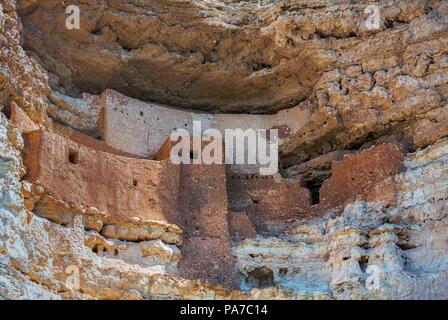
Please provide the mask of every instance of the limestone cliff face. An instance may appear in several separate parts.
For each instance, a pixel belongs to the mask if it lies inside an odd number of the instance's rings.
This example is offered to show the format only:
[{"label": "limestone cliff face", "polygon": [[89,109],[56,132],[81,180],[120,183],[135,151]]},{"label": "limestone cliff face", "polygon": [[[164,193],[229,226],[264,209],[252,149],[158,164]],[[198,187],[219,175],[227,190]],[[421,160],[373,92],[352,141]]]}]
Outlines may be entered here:
[{"label": "limestone cliff face", "polygon": [[447,35],[448,3],[434,0],[377,1],[381,22],[379,29],[367,30],[366,23],[369,15],[363,12],[371,2],[327,1],[295,1],[156,1],[137,2],[124,0],[120,1],[71,2],[79,5],[81,12],[81,30],[67,30],[64,25],[67,16],[60,1],[20,1],[18,7],[24,27],[23,37],[24,47],[36,54],[49,73],[52,87],[75,96],[84,92],[98,93],[106,89],[113,89],[132,97],[175,106],[214,111],[270,113],[299,104],[311,111],[309,122],[282,148],[284,165],[290,167],[336,150],[359,148],[363,143],[394,134],[418,149],[447,135]]},{"label": "limestone cliff face", "polygon": [[[448,2],[441,0],[377,1],[381,21],[379,29],[366,29],[366,2],[320,1],[71,1],[81,9],[81,30],[65,29],[66,11],[61,0],[2,0],[0,10],[0,299],[252,299],[448,299]],[[202,168],[186,171],[148,157],[160,148],[161,141],[173,125],[189,127],[194,116],[215,124],[282,128],[280,174],[269,180],[220,167],[220,176]],[[193,116],[187,108],[197,109]],[[118,172],[108,175],[108,168]]]},{"label": "limestone cliff face", "polygon": [[110,88],[136,98],[174,105],[213,110],[244,112],[270,112],[295,105],[311,97],[322,110],[324,105],[338,109],[343,100],[351,100],[353,106],[361,99],[365,101],[383,98],[377,104],[385,107],[406,90],[427,90],[434,104],[438,103],[441,92],[433,88],[425,88],[425,80],[437,86],[443,83],[438,71],[445,65],[446,2],[433,0],[377,1],[383,22],[378,30],[368,30],[365,23],[368,16],[363,10],[372,2],[362,1],[352,5],[349,1],[320,1],[164,1],[120,1],[70,2],[81,9],[81,29],[75,32],[64,28],[66,14],[62,3],[57,1],[20,1],[18,9],[23,19],[25,47],[36,53],[53,76],[53,87],[63,86],[70,93],[97,92]]},{"label": "limestone cliff face", "polygon": [[238,268],[246,277],[245,285],[251,288],[253,281],[257,281],[255,274],[261,270],[266,274],[271,275],[271,282],[293,290],[326,293],[337,299],[447,299],[446,287],[448,272],[446,264],[447,197],[448,183],[447,179],[448,141],[442,140],[432,146],[408,156],[406,163],[406,171],[396,177],[399,191],[394,195],[396,202],[392,207],[388,201],[356,201],[345,207],[341,215],[336,217],[329,215],[306,223],[301,222],[290,228],[280,238],[263,238],[242,242],[234,249],[238,259]]}]

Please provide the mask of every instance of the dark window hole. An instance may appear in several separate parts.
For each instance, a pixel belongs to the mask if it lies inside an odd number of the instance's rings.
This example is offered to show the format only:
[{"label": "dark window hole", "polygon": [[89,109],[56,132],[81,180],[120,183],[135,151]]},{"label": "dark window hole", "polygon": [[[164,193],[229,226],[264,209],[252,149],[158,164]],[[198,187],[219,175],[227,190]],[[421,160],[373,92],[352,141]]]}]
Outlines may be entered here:
[{"label": "dark window hole", "polygon": [[69,149],[69,152],[68,159],[70,163],[75,164],[79,163],[79,155],[78,151],[77,151],[73,149]]},{"label": "dark window hole", "polygon": [[288,269],[286,268],[280,268],[279,271],[280,276],[284,276],[288,273]]},{"label": "dark window hole", "polygon": [[268,269],[264,267],[260,268],[257,268],[252,271],[248,273],[246,280],[251,286],[251,287],[258,288],[265,288],[274,286],[275,282],[274,281],[274,275],[273,271]]},{"label": "dark window hole", "polygon": [[321,183],[317,183],[312,181],[308,181],[306,184],[306,186],[309,190],[311,194],[311,203],[312,205],[319,204],[320,202],[320,190],[322,185]]},{"label": "dark window hole", "polygon": [[366,272],[368,263],[369,261],[369,257],[367,256],[361,256],[359,261],[359,265],[362,271],[365,272]]}]

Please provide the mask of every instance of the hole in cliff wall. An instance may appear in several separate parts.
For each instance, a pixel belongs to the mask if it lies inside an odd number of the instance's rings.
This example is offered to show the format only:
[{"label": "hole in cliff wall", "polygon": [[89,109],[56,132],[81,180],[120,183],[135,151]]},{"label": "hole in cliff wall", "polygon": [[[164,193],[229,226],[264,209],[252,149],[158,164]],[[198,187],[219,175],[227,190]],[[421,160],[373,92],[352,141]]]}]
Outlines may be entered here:
[{"label": "hole in cliff wall", "polygon": [[250,65],[250,69],[254,72],[263,71],[261,70],[270,69],[272,68],[272,66],[271,64],[261,63],[252,63],[254,64]]},{"label": "hole in cliff wall", "polygon": [[69,149],[68,159],[70,163],[74,164],[78,164],[79,162],[79,155],[78,151],[77,151],[73,149]]},{"label": "hole in cliff wall", "polygon": [[286,268],[280,268],[279,271],[279,275],[283,277],[287,275],[288,271],[288,269]]},{"label": "hole in cliff wall", "polygon": [[96,254],[100,256],[103,255],[105,249],[103,249],[105,248],[99,245],[95,245],[92,249],[92,251]]},{"label": "hole in cliff wall", "polygon": [[273,271],[264,267],[260,267],[262,268],[257,268],[247,274],[246,281],[251,287],[256,288],[265,288],[274,286],[275,282],[274,281],[274,275]]},{"label": "hole in cliff wall", "polygon": [[0,106],[0,110],[4,113],[7,118],[7,119],[11,120],[11,109],[10,104],[5,104],[2,111],[1,104]]},{"label": "hole in cliff wall", "polygon": [[320,191],[322,186],[322,182],[314,181],[307,181],[306,184],[306,186],[310,192],[311,196],[311,203],[312,205],[319,204],[320,202]]},{"label": "hole in cliff wall", "polygon": [[95,27],[90,33],[95,36],[100,36],[102,33],[101,28],[97,27]]},{"label": "hole in cliff wall", "polygon": [[418,247],[418,245],[415,245],[411,243],[407,242],[403,243],[397,243],[397,245],[401,250],[405,251],[414,249]]},{"label": "hole in cliff wall", "polygon": [[135,179],[133,179],[133,186],[136,187],[138,186],[138,181]]},{"label": "hole in cliff wall", "polygon": [[361,256],[359,260],[359,265],[362,271],[362,272],[366,272],[369,260],[369,257],[367,256]]}]

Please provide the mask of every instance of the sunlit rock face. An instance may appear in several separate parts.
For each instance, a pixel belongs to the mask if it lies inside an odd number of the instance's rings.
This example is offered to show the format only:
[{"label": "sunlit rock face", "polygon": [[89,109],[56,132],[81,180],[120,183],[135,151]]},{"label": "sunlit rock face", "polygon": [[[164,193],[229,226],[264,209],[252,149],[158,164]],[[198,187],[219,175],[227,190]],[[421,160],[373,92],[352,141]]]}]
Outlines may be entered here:
[{"label": "sunlit rock face", "polygon": [[448,182],[447,178],[448,162],[448,140],[443,140],[426,149],[410,155],[406,161],[406,171],[396,177],[399,191],[395,194],[396,202],[392,207],[384,198],[367,201],[356,201],[346,206],[339,217],[326,216],[306,223],[301,222],[291,227],[282,235],[276,238],[262,238],[247,240],[233,248],[238,260],[237,266],[242,275],[244,287],[248,288],[277,285],[281,287],[301,291],[326,293],[337,299],[446,299],[448,295],[446,288],[448,277],[448,267],[445,250],[447,245]]},{"label": "sunlit rock face", "polygon": [[[3,0],[0,5],[0,299],[448,299],[448,139],[448,3],[444,1],[377,1],[381,20],[377,29],[367,28],[367,0],[355,4],[336,1],[234,1],[71,1],[80,8],[80,30],[66,29],[67,11],[60,0]],[[168,133],[176,127],[190,128],[193,120],[201,118],[208,126],[274,129],[281,131],[279,174],[267,178],[226,167],[180,167],[157,158]]]},{"label": "sunlit rock face", "polygon": [[[70,4],[79,5],[81,16],[80,29],[73,32],[65,27],[66,15],[62,2],[48,1],[19,1],[19,10],[24,26],[24,46],[37,54],[46,68],[53,74],[52,83],[54,88],[64,87],[69,93],[98,92],[110,88],[135,98],[177,106],[206,110],[265,113],[293,106],[310,97],[329,107],[336,106],[325,98],[325,91],[344,96],[338,99],[350,99],[343,92],[353,96],[353,104],[360,99],[368,100],[382,98],[381,105],[393,101],[393,89],[398,86],[423,86],[406,77],[431,77],[443,59],[443,42],[434,41],[444,29],[443,14],[446,9],[442,1],[382,1],[378,3],[384,21],[378,30],[368,30],[365,22],[369,15],[364,13],[367,1],[360,1],[356,4],[341,4],[337,1],[327,1],[324,7],[321,1],[138,1],[120,0],[111,2],[102,0],[93,2],[74,1]],[[347,75],[344,81],[335,75],[339,72]],[[391,81],[392,89],[382,83]],[[441,80],[432,79],[433,86]]]},{"label": "sunlit rock face", "polygon": [[106,89],[112,89],[134,98],[181,108],[240,113],[270,113],[298,105],[312,113],[308,123],[291,137],[291,141],[282,147],[283,165],[288,167],[334,151],[357,149],[366,142],[393,135],[416,148],[430,144],[448,134],[446,103],[447,93],[446,23],[448,6],[446,1],[377,1],[381,20],[378,29],[368,29],[367,0],[351,4],[329,1],[323,6],[321,1],[164,1],[138,1],[118,1],[72,2],[80,6],[80,30],[68,30],[65,26],[68,15],[59,1],[18,1],[18,9],[23,25],[23,45],[49,72],[50,84],[54,90],[78,97],[85,92],[97,94]]}]

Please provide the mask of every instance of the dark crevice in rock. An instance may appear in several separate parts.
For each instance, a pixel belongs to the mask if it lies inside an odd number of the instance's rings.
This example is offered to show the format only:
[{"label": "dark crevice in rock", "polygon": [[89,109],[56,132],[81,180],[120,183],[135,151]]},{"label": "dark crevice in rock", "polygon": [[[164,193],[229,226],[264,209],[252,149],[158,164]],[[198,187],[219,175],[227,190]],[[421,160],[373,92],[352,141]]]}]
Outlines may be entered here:
[{"label": "dark crevice in rock", "polygon": [[275,282],[274,279],[274,275],[273,271],[265,267],[260,267],[262,268],[257,268],[248,273],[248,274],[245,279],[246,282],[250,287],[255,288],[260,288],[260,289],[274,286]]},{"label": "dark crevice in rock", "polygon": [[320,190],[322,186],[322,182],[318,181],[307,181],[306,183],[306,187],[310,190],[311,198],[311,203],[312,205],[319,204],[320,202]]}]

